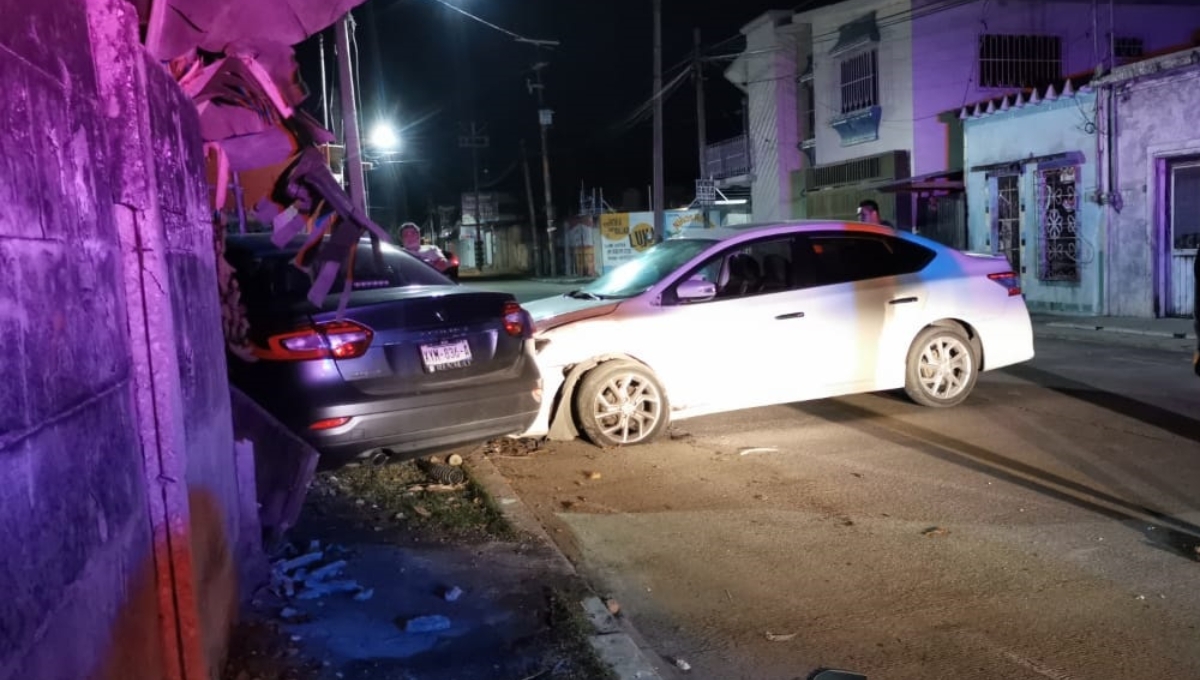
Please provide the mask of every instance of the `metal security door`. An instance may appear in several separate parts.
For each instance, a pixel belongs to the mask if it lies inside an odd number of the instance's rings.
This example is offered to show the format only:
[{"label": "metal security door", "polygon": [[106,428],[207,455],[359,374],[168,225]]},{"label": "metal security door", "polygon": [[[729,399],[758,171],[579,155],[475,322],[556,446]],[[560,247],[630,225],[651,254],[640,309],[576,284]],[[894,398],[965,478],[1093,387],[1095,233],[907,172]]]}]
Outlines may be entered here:
[{"label": "metal security door", "polygon": [[1003,255],[1007,258],[1015,273],[1020,277],[1023,273],[1021,259],[1021,238],[1020,229],[1021,213],[1019,179],[1019,175],[1001,175],[996,177],[996,208],[994,212],[992,241],[994,254]]},{"label": "metal security door", "polygon": [[1169,285],[1166,314],[1170,316],[1192,316],[1196,309],[1194,263],[1200,243],[1200,161],[1193,160],[1185,163],[1175,163],[1171,167],[1170,202],[1170,236]]}]

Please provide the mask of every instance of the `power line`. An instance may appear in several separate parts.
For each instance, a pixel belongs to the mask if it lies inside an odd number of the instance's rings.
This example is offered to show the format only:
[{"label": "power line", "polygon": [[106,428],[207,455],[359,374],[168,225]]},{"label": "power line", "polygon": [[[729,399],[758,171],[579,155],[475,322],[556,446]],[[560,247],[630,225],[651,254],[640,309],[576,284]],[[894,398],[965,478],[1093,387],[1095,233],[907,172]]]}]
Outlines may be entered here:
[{"label": "power line", "polygon": [[461,8],[446,0],[433,0],[436,2],[458,13],[501,33],[513,38],[518,41],[523,42],[553,44],[552,41],[541,41],[525,37],[515,32],[488,21],[466,10]]}]

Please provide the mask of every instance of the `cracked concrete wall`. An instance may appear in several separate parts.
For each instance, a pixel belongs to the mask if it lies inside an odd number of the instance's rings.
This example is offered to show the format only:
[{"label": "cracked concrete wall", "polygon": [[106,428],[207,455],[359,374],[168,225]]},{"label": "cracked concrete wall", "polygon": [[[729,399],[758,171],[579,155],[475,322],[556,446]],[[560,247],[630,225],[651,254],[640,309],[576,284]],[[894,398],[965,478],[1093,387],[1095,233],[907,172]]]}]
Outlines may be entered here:
[{"label": "cracked concrete wall", "polygon": [[[41,0],[0,21],[0,185],[0,339],[9,354],[0,371],[0,548],[6,556],[0,563],[0,679],[187,678],[205,662],[173,661],[192,645],[206,657],[221,651],[228,612],[210,605],[227,599],[222,592],[210,593],[206,559],[235,544],[251,555],[258,542],[238,512],[254,480],[238,481],[234,450],[198,124],[194,109],[160,65],[144,59],[131,6],[119,0]],[[164,324],[164,315],[142,318],[152,307],[132,284],[147,254],[137,248],[153,231],[164,244],[166,267],[154,281],[166,299],[165,333],[146,333],[144,326]],[[200,615],[172,612],[163,624],[164,583],[185,588]],[[165,433],[175,436],[175,478],[154,467]],[[175,534],[174,553],[164,563],[161,528]],[[97,31],[97,11],[118,22],[114,32]],[[156,430],[161,415],[174,409],[179,427]],[[206,524],[204,544],[196,545],[187,522]],[[153,395],[146,388],[144,376],[158,373]],[[189,517],[189,502],[203,511]]]}]

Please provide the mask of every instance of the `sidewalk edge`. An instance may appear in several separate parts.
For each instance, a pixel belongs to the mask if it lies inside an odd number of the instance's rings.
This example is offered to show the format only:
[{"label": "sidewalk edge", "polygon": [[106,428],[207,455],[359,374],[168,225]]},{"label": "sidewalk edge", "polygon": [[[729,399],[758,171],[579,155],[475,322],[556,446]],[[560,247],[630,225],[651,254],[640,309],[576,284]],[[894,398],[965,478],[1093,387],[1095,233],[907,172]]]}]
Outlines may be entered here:
[{"label": "sidewalk edge", "polygon": [[[528,534],[545,545],[556,556],[561,575],[573,576],[586,586],[591,596],[578,603],[586,614],[589,609],[589,601],[598,599],[589,582],[584,579],[490,459],[477,450],[464,458],[464,464],[474,481],[480,485],[496,504],[503,516],[519,531]],[[627,617],[622,615],[618,630],[589,616],[595,634],[589,637],[593,648],[620,680],[661,680],[662,676],[652,659],[658,657]]]}]

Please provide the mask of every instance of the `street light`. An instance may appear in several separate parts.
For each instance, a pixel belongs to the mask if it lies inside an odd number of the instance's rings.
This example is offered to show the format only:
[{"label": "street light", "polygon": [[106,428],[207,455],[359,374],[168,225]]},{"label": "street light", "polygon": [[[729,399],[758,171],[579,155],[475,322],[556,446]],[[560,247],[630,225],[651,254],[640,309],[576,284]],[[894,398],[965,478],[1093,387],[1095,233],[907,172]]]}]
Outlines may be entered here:
[{"label": "street light", "polygon": [[369,144],[376,149],[383,151],[395,151],[399,149],[401,141],[399,136],[389,123],[382,122],[376,124],[370,133]]}]

